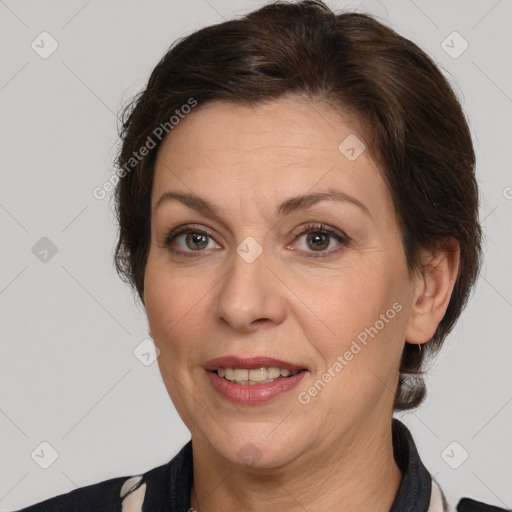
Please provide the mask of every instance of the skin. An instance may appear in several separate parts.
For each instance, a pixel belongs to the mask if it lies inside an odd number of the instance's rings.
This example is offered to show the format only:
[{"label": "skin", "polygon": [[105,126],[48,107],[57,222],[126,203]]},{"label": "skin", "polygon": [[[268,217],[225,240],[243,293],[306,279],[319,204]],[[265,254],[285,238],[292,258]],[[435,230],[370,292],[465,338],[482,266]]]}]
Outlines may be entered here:
[{"label": "skin", "polygon": [[[342,117],[324,104],[292,96],[249,107],[219,101],[200,106],[177,125],[159,148],[152,192],[151,242],[145,275],[144,299],[151,333],[160,351],[159,367],[169,395],[192,436],[194,472],[191,505],[200,512],[216,511],[311,510],[337,511],[376,510],[389,511],[403,476],[393,458],[391,423],[400,358],[405,344],[428,342],[446,311],[458,269],[459,252],[431,254],[423,250],[422,259],[430,271],[409,273],[392,199],[368,148],[352,163],[337,148],[350,133],[365,141],[357,120]],[[225,355],[274,357],[309,368],[298,387],[262,405],[231,404],[213,389],[203,367],[208,360]],[[307,405],[298,400],[350,347],[358,334],[374,324],[397,302],[402,308]],[[308,208],[279,217],[276,206],[292,196],[326,191],[332,187],[359,200],[369,212],[349,202],[326,200]],[[175,200],[156,202],[167,191],[194,193],[212,202],[218,210],[216,215],[196,211]],[[315,241],[314,235],[296,233],[310,222],[321,223],[350,237],[346,244],[328,236]],[[199,248],[183,234],[167,246],[162,242],[170,230],[191,223],[190,233],[207,230],[210,235]],[[249,235],[261,245],[262,253],[250,264],[237,254],[236,248]],[[253,461],[240,457],[250,442],[253,446]],[[197,257],[182,256],[183,252],[201,254]],[[307,257],[322,252],[328,257]]]}]

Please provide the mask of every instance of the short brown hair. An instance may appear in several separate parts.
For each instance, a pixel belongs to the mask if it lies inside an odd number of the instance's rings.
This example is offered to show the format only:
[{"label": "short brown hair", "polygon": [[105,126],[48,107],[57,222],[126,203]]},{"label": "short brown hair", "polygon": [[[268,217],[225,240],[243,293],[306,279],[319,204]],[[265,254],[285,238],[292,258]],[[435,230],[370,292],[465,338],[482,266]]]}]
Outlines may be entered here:
[{"label": "short brown hair", "polygon": [[174,113],[193,98],[201,105],[216,100],[245,104],[254,104],[292,94],[320,100],[342,113],[354,114],[365,128],[365,140],[375,161],[379,164],[396,209],[409,271],[420,271],[418,256],[420,247],[449,249],[448,240],[456,239],[460,247],[460,268],[448,308],[432,339],[419,351],[417,346],[405,343],[394,405],[395,410],[409,409],[420,405],[426,392],[421,369],[424,358],[437,353],[465,305],[480,268],[481,248],[481,230],[478,220],[478,189],[475,177],[475,157],[469,128],[460,105],[450,85],[433,62],[418,46],[368,15],[357,13],[333,13],[322,1],[304,0],[296,2],[274,2],[241,18],[206,27],[176,42],[155,67],[144,90],[124,109],[120,134],[122,143],[116,163],[123,174],[115,189],[115,209],[119,227],[119,237],[115,253],[116,268],[122,278],[133,286],[143,303],[144,275],[150,243],[151,195],[155,160],[161,139],[144,159],[133,161],[133,154],[146,144],[157,126],[167,126]]}]

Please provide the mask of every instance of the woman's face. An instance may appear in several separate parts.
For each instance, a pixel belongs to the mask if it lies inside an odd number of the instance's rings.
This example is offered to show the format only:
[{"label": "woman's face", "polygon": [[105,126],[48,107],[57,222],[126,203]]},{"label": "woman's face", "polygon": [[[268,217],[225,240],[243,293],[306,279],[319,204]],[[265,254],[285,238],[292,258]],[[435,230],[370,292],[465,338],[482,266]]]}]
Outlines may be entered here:
[{"label": "woman's face", "polygon": [[151,243],[145,276],[145,303],[151,333],[160,351],[159,365],[168,393],[196,443],[212,456],[237,464],[265,468],[307,462],[310,454],[329,453],[371,431],[391,416],[400,360],[411,310],[413,284],[409,275],[392,200],[355,123],[350,125],[325,105],[291,97],[249,107],[220,102],[200,106],[174,128],[159,150],[152,192]]}]

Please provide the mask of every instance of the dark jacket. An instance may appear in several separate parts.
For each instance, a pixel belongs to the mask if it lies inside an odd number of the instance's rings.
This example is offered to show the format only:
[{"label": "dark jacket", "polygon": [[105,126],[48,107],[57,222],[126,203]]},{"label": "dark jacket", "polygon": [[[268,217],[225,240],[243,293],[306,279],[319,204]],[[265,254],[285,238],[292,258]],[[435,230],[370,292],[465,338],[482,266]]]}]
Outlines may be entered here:
[{"label": "dark jacket", "polygon": [[[190,494],[193,474],[192,444],[190,440],[170,462],[151,470],[136,478],[126,476],[112,479],[77,489],[68,493],[25,508],[21,512],[122,512],[122,501],[130,495],[141,491],[144,498],[142,512],[190,512]],[[431,476],[421,461],[411,435],[406,426],[397,419],[393,419],[393,443],[395,459],[403,474],[402,480],[390,512],[429,512],[433,510],[449,511],[454,509],[449,506],[441,489]],[[489,505],[464,497],[457,504],[456,512],[503,512],[505,509]],[[435,500],[441,505],[435,507]]]}]

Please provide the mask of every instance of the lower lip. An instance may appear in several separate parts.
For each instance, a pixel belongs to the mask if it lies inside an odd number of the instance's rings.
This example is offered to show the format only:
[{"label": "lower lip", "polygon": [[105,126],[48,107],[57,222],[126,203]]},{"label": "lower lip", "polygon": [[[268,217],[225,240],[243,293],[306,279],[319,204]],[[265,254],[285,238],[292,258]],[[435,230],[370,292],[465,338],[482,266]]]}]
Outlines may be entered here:
[{"label": "lower lip", "polygon": [[225,398],[233,402],[251,405],[259,404],[271,400],[284,393],[296,387],[300,381],[305,377],[306,371],[302,371],[290,377],[284,378],[278,378],[266,384],[241,384],[230,381],[218,376],[216,372],[207,371],[207,374],[214,389]]}]

